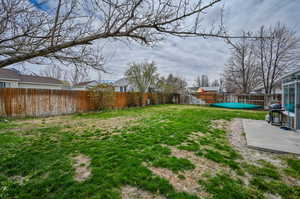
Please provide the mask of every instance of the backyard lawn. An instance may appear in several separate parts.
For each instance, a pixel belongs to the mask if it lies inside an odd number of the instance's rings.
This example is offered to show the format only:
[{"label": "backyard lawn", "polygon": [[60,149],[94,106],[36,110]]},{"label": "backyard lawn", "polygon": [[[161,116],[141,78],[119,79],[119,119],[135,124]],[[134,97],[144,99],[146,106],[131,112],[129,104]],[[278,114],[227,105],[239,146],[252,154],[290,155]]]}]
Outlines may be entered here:
[{"label": "backyard lawn", "polygon": [[237,111],[205,107],[182,105],[162,105],[140,108],[131,108],[126,110],[79,114],[36,119],[13,120],[0,124],[0,198],[16,198],[25,199],[38,198],[71,199],[99,198],[104,199],[162,199],[166,198],[183,199],[209,198],[220,199],[279,198],[293,199],[300,198],[300,158],[292,155],[281,155],[258,151],[246,147],[241,125],[241,119],[236,118],[264,119],[266,112],[244,111]]}]

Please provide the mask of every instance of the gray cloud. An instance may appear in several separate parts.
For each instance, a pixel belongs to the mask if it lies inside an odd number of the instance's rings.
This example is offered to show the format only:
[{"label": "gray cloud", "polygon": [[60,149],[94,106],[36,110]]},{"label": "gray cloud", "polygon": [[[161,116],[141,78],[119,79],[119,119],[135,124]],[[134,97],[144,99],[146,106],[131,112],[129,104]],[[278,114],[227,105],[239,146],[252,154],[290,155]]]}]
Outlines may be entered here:
[{"label": "gray cloud", "polygon": [[[182,76],[191,84],[198,74],[207,74],[212,79],[218,78],[220,73],[222,73],[225,64],[229,56],[229,48],[221,39],[211,38],[210,39],[196,38],[183,39],[174,37],[170,37],[156,46],[151,48],[146,48],[135,43],[125,44],[123,42],[110,40],[105,42],[105,46],[103,52],[106,58],[106,68],[109,74],[103,74],[103,78],[109,80],[115,80],[121,77],[127,68],[127,64],[133,61],[152,60],[156,62],[160,72],[163,76],[171,73]],[[211,9],[204,17],[203,28],[216,21],[220,13],[220,8],[224,7],[224,20],[227,28],[231,34],[239,34],[242,30],[251,31],[256,31],[262,25],[273,25],[280,21],[300,33],[300,25],[299,21],[300,17],[300,0],[228,0]]]},{"label": "gray cloud", "polygon": [[[227,45],[220,39],[212,39],[194,38],[184,39],[172,37],[163,42],[156,47],[152,48],[147,48],[134,45],[130,48],[119,43],[111,44],[111,49],[117,49],[115,56],[110,59],[106,65],[107,69],[113,74],[107,74],[103,77],[110,79],[116,79],[122,76],[127,67],[127,63],[133,61],[140,61],[145,59],[154,60],[157,64],[160,72],[163,76],[171,73],[183,76],[191,84],[198,74],[208,74],[211,79],[218,78],[222,72],[225,64],[229,56],[230,51]],[[203,24],[209,24],[215,20],[219,14],[220,7],[224,5],[225,24],[230,33],[235,34],[239,34],[242,30],[251,31],[256,31],[262,25],[271,25],[275,24],[279,21],[286,24],[297,32],[300,32],[300,25],[299,21],[300,17],[300,0],[232,0],[226,2],[213,10],[206,15],[207,19]]]}]

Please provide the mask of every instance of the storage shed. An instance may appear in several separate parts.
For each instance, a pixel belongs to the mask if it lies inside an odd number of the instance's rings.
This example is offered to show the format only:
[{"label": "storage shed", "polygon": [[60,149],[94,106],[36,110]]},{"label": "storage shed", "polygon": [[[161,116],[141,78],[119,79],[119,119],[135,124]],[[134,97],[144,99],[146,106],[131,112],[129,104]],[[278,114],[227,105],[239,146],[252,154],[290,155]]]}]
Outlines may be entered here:
[{"label": "storage shed", "polygon": [[300,69],[286,75],[282,78],[282,102],[284,109],[285,109],[284,114],[287,119],[286,122],[287,126],[300,132]]}]

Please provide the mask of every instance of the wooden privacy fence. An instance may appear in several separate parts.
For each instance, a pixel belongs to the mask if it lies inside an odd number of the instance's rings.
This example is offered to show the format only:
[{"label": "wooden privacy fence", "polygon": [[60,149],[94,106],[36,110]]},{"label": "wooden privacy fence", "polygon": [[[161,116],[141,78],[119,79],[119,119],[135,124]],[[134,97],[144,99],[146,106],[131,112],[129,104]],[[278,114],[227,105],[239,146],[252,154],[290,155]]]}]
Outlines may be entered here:
[{"label": "wooden privacy fence", "polygon": [[196,97],[199,99],[203,100],[204,101],[208,104],[215,103],[219,101],[220,97],[220,95],[216,92],[200,92],[202,93],[198,93]]},{"label": "wooden privacy fence", "polygon": [[34,116],[32,117],[66,114],[77,112],[81,112],[86,111],[93,110],[92,104],[88,102],[89,97],[88,92],[80,91],[51,90],[26,89],[10,88],[0,89],[0,115],[7,117],[21,117]]},{"label": "wooden privacy fence", "polygon": [[[57,115],[68,114],[82,112],[94,111],[99,110],[99,101],[105,99],[93,96],[90,91],[55,90],[37,89],[4,88],[0,88],[0,117],[37,117]],[[120,109],[125,107],[140,106],[141,104],[141,95],[138,93],[114,93],[114,96],[110,103],[110,107],[106,108],[116,108]],[[166,94],[147,93],[142,96],[143,104],[157,104],[176,103],[180,103],[179,101],[180,97],[176,95]]]}]

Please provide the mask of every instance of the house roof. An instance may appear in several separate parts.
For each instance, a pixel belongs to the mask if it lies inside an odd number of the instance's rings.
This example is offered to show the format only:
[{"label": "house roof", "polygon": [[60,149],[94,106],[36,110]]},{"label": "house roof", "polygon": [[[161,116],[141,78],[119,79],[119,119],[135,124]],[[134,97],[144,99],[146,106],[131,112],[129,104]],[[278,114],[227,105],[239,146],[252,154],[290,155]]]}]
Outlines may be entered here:
[{"label": "house roof", "polygon": [[73,85],[76,86],[86,86],[90,84],[90,83],[97,82],[94,80],[91,81],[81,82],[77,84]]},{"label": "house roof", "polygon": [[[264,89],[264,85],[262,84],[259,85],[252,90],[254,91],[258,91]],[[274,87],[281,87],[281,84],[282,82],[280,78],[279,81],[278,79],[275,83],[274,81]]]},{"label": "house roof", "polygon": [[196,93],[198,88],[199,87],[188,87],[187,90],[189,93]]},{"label": "house roof", "polygon": [[285,75],[281,77],[281,80],[286,78],[297,73],[300,73],[300,69],[298,69],[293,71],[289,73],[288,73]]},{"label": "house roof", "polygon": [[114,86],[132,86],[129,82],[127,78],[124,78],[120,79],[116,81],[115,80]]},{"label": "house roof", "polygon": [[129,79],[123,78],[121,79],[120,79],[114,82],[114,86],[126,86],[130,84],[128,80]]},{"label": "house roof", "polygon": [[51,84],[62,85],[63,83],[59,80],[54,78],[48,77],[37,76],[31,75],[22,75],[19,71],[12,69],[0,69],[0,79],[7,79],[16,80],[20,82],[29,83],[49,84]]},{"label": "house roof", "polygon": [[7,79],[11,79],[18,80],[20,79],[19,75],[20,77],[20,73],[18,71],[11,69],[0,69],[0,78]]},{"label": "house roof", "polygon": [[200,88],[201,89],[205,91],[219,91],[219,87],[199,87],[198,92]]},{"label": "house roof", "polygon": [[189,87],[188,89],[192,92],[199,92],[202,91],[200,92],[205,91],[218,91],[221,89],[218,87]]},{"label": "house roof", "polygon": [[92,80],[90,81],[80,82],[74,85],[76,87],[92,86],[95,86],[99,84],[112,84],[112,81],[110,80],[102,80],[100,81]]},{"label": "house roof", "polygon": [[48,77],[35,76],[31,75],[20,75],[21,77],[21,82],[39,83],[50,84],[63,84],[60,80]]}]

